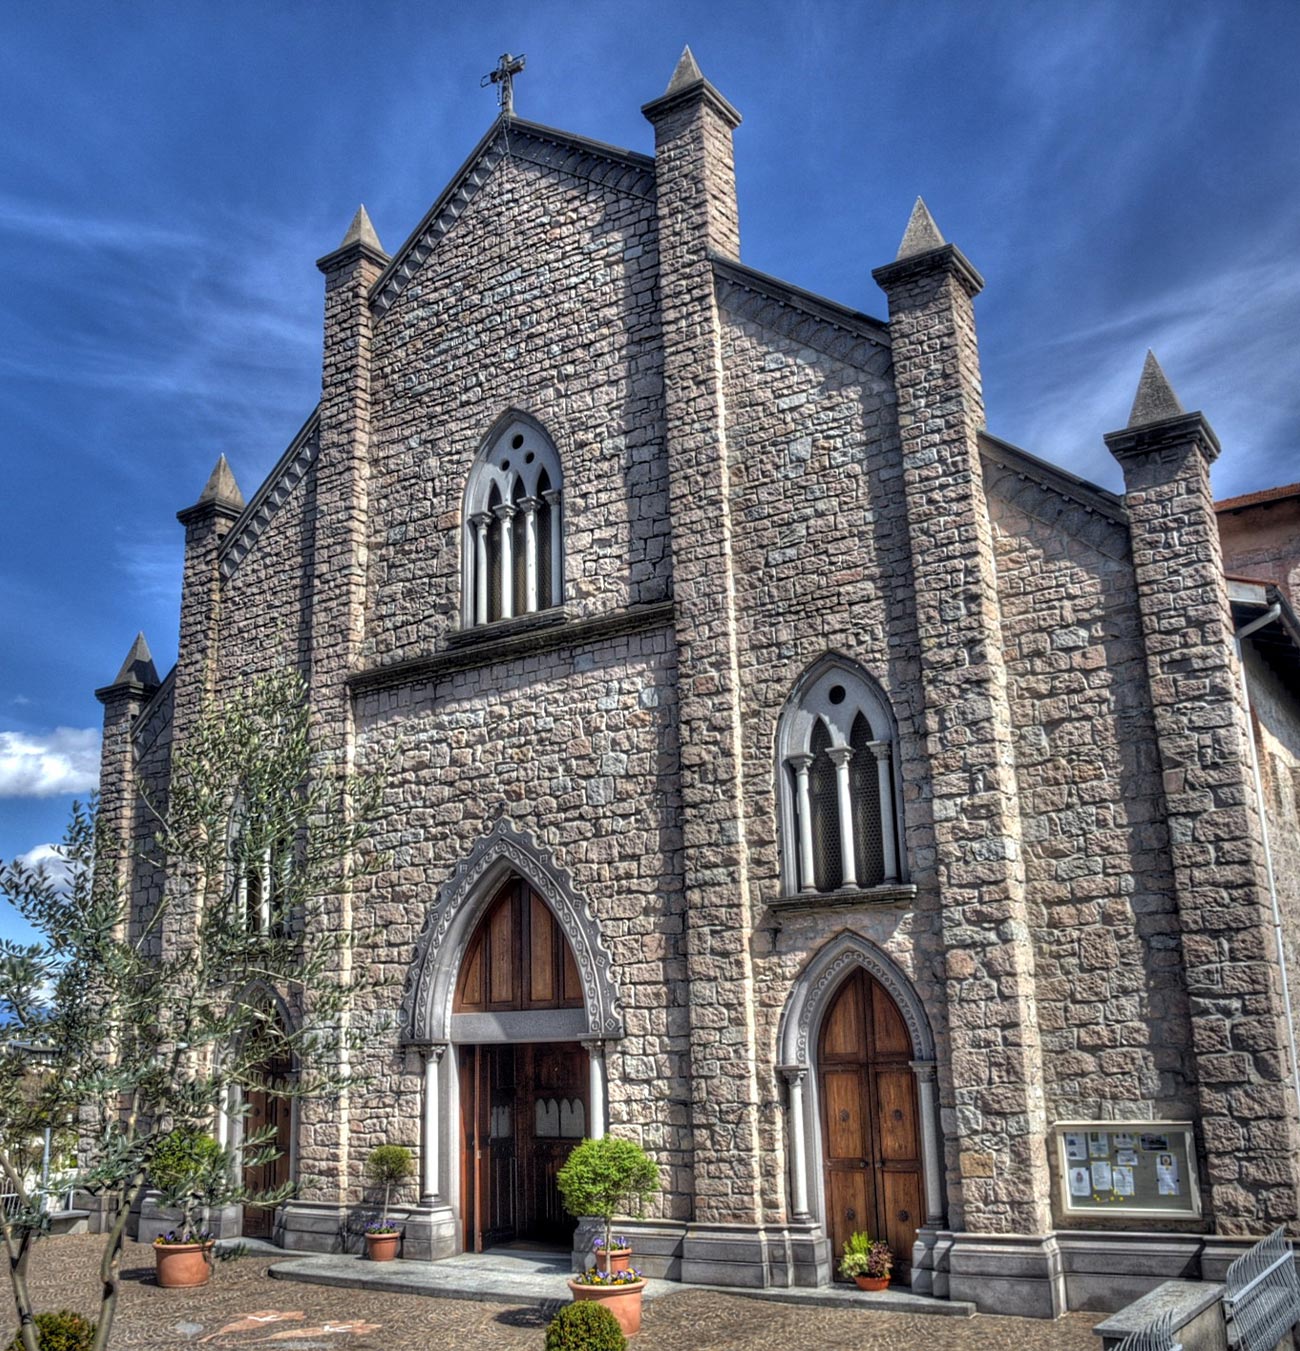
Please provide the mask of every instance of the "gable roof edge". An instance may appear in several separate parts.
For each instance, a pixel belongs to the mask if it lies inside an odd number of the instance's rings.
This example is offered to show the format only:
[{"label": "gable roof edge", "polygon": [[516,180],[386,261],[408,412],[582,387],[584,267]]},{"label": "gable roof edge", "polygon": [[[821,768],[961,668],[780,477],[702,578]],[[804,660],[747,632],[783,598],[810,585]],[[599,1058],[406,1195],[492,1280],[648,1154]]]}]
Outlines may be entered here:
[{"label": "gable roof edge", "polygon": [[[218,553],[221,582],[227,581],[253,547],[283,500],[298,484],[315,458],[317,447],[313,441],[319,431],[320,407],[318,403],[276,464],[238,517],[221,543]],[[277,487],[286,489],[278,501],[271,501]]]},{"label": "gable roof edge", "polygon": [[1127,527],[1128,517],[1122,499],[1109,491],[981,429],[978,436],[982,454],[1004,468],[1035,481],[1043,487],[1068,501],[1073,502]]}]

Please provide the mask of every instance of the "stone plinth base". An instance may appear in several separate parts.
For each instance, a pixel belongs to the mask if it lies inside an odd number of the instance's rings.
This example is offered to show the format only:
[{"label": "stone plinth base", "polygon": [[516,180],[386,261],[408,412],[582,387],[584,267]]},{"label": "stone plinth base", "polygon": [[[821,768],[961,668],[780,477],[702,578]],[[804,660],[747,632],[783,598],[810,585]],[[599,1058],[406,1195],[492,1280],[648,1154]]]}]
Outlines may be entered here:
[{"label": "stone plinth base", "polygon": [[[183,1224],[182,1212],[178,1209],[164,1208],[158,1204],[158,1191],[146,1191],[139,1213],[137,1240],[142,1243],[151,1243],[161,1234],[179,1229]],[[211,1212],[200,1211],[196,1219],[197,1226],[208,1229],[216,1238],[225,1239],[242,1235],[243,1217],[242,1206],[230,1205]]]},{"label": "stone plinth base", "polygon": [[[276,1219],[275,1242],[288,1251],[363,1254],[366,1250],[364,1234],[366,1225],[380,1216],[376,1207],[342,1208],[335,1204],[292,1201],[279,1208]],[[399,1254],[400,1258],[429,1261],[449,1256],[460,1251],[460,1226],[447,1204],[425,1202],[390,1206],[387,1216],[402,1229],[403,1241]]]},{"label": "stone plinth base", "polygon": [[992,1235],[940,1232],[935,1243],[951,1240],[947,1255],[947,1298],[974,1303],[980,1312],[1052,1319],[1067,1311],[1065,1277],[1056,1236]]}]

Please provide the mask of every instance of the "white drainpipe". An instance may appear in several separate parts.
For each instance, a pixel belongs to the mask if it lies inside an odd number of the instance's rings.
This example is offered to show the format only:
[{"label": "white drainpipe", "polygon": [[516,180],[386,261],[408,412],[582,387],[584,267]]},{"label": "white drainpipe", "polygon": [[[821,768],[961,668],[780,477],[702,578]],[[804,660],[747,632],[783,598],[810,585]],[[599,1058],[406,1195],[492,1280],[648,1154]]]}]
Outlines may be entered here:
[{"label": "white drainpipe", "polygon": [[1296,1094],[1297,1112],[1300,1113],[1300,1060],[1297,1056],[1296,1032],[1290,996],[1283,928],[1269,837],[1268,821],[1258,751],[1252,725],[1250,696],[1242,642],[1259,629],[1276,620],[1281,614],[1281,603],[1274,603],[1265,613],[1236,631],[1234,635],[1241,676],[1241,687],[1247,715],[1247,729],[1263,851],[1271,903],[1274,934],[1278,954],[1281,994],[1287,1027],[1293,1082]]}]

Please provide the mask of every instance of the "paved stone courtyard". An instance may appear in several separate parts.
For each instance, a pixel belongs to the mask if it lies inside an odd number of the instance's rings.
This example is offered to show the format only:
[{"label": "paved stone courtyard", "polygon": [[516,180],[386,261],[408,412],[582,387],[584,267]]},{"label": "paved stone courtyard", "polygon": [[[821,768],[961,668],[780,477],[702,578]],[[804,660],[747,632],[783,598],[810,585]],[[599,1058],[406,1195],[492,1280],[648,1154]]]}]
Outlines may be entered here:
[{"label": "paved stone courtyard", "polygon": [[[123,1261],[123,1292],[112,1347],[164,1351],[189,1344],[226,1348],[264,1346],[283,1349],[334,1348],[341,1351],[507,1351],[512,1348],[541,1351],[547,1312],[533,1308],[303,1285],[268,1278],[269,1259],[259,1254],[219,1263],[210,1286],[194,1292],[161,1290],[153,1282],[153,1254],[148,1247],[131,1244]],[[1090,1329],[1100,1316],[1074,1313],[1054,1323],[998,1317],[952,1319],[799,1307],[695,1289],[686,1289],[646,1304],[642,1333],[632,1342],[637,1351],[763,1351],[799,1346],[811,1351],[911,1351],[1094,1351],[1098,1344]],[[99,1239],[79,1236],[50,1240],[37,1251],[32,1276],[38,1307],[94,1311]]]}]

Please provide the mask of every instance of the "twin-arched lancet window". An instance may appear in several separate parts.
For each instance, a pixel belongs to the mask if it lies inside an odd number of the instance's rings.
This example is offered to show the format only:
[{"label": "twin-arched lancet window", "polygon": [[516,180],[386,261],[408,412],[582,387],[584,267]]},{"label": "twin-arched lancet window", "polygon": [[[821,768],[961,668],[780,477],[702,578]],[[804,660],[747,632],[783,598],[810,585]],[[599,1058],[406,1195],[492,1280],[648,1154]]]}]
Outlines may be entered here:
[{"label": "twin-arched lancet window", "polygon": [[541,428],[525,417],[512,417],[485,443],[470,472],[464,499],[463,625],[469,627],[547,609],[561,603],[563,590],[561,501],[562,479],[558,454]]},{"label": "twin-arched lancet window", "polygon": [[830,658],[811,669],[799,683],[782,716],[778,737],[782,835],[782,881],[785,894],[829,892],[891,884],[901,881],[898,820],[895,793],[895,733],[888,705],[876,686],[848,662]]}]

